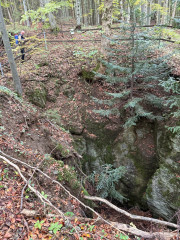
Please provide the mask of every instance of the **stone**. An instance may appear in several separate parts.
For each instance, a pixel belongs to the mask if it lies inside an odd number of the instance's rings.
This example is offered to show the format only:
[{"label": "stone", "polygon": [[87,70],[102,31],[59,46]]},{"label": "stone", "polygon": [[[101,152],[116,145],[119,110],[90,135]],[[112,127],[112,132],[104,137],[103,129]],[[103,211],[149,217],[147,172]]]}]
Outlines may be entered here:
[{"label": "stone", "polygon": [[165,131],[159,134],[158,141],[158,151],[160,160],[160,164],[159,168],[154,175],[149,183],[146,193],[146,197],[147,201],[149,207],[153,213],[164,218],[169,221],[175,214],[180,208],[180,165],[179,161],[180,157],[180,140],[178,135],[175,136]]},{"label": "stone", "polygon": [[47,98],[47,93],[46,89],[42,87],[43,88],[38,88],[27,91],[26,94],[29,98],[30,102],[31,102],[35,105],[40,107],[43,108],[46,106]]}]

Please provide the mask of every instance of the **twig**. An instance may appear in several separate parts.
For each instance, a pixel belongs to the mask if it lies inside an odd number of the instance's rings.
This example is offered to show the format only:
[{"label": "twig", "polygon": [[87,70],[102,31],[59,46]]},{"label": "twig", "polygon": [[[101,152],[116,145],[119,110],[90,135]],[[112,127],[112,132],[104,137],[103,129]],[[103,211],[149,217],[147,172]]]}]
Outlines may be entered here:
[{"label": "twig", "polygon": [[160,220],[152,218],[146,217],[141,216],[133,215],[126,211],[119,208],[105,199],[99,197],[93,196],[84,196],[84,198],[90,200],[95,201],[99,201],[104,203],[118,212],[123,214],[132,219],[138,220],[151,222],[156,223],[158,224],[167,226],[175,228],[179,228],[180,226],[177,224],[172,223],[165,221]]},{"label": "twig", "polygon": [[[124,231],[147,239],[153,239],[160,236],[163,237],[165,237],[166,240],[171,239],[176,234],[166,233],[161,233],[157,232],[153,233],[145,232],[133,227],[131,227],[128,225],[114,222],[110,222],[101,217],[102,216],[95,211],[95,210],[90,207],[86,205],[70,193],[62,184],[55,180],[54,180],[49,176],[45,173],[43,172],[39,169],[36,170],[39,172],[54,183],[58,184],[65,192],[69,194],[69,196],[73,198],[78,201],[81,205],[95,214],[98,218],[96,221],[104,222],[105,223],[109,225],[116,230],[124,233]],[[30,166],[30,165],[12,157],[4,153],[0,150],[0,153],[4,155],[5,155],[11,159],[24,165],[32,169],[37,169],[34,167]],[[132,219],[144,220],[143,217],[138,216],[130,214],[127,212],[118,208],[114,205],[110,203],[110,205],[112,205],[116,208],[122,211],[120,212],[123,213],[127,213],[124,215],[128,215],[128,217],[133,216],[137,217]],[[180,226],[172,223],[170,223],[154,219],[156,222],[157,223],[161,224],[163,223],[161,222],[167,223],[172,227],[177,228]],[[101,198],[96,197],[94,197],[84,196],[85,199],[94,200],[94,198],[98,199],[96,200],[99,201],[100,201]],[[56,210],[57,209],[61,216],[62,216],[62,212],[60,210],[53,206]],[[146,218],[146,222],[147,220],[148,219],[152,219],[149,221],[154,222],[152,218]],[[106,205],[108,201],[104,199],[102,199],[104,203],[105,201]],[[166,225],[167,224],[162,224],[164,225]]]},{"label": "twig", "polygon": [[[104,222],[109,225],[116,230],[121,232],[121,229],[118,228],[113,226],[110,222],[106,220],[98,213],[93,209],[85,204],[76,197],[71,194],[61,183],[55,180],[54,180],[49,176],[45,173],[40,170],[41,169],[37,169],[34,167],[30,166],[30,165],[19,160],[8,155],[4,153],[0,150],[0,153],[7,157],[8,157],[12,160],[20,163],[32,169],[35,169],[44,176],[52,181],[52,183],[55,183],[59,185],[70,197],[75,199],[78,202],[85,208],[90,210],[92,212],[100,219]],[[60,212],[60,215],[63,215],[63,213],[53,205],[39,193],[39,198],[43,200],[42,201],[46,203],[48,202],[48,205],[51,206],[59,212]],[[37,190],[33,189],[33,193],[35,191]],[[31,189],[32,187],[30,186],[29,188]],[[1,155],[0,158],[3,158]],[[18,167],[18,166],[14,164],[14,165]],[[10,160],[9,162],[11,163]],[[25,180],[27,181],[26,178]]]},{"label": "twig", "polygon": [[39,166],[41,165],[44,160],[43,158],[42,160],[37,166],[34,170],[31,176],[26,183],[23,188],[21,194],[21,198],[20,211],[22,210],[23,204],[23,199],[24,191],[28,184],[30,184],[30,182],[34,175]]},{"label": "twig", "polygon": [[64,218],[65,218],[64,214],[47,199],[37,190],[31,186],[28,182],[28,181],[21,172],[20,168],[15,164],[11,162],[11,161],[4,157],[0,155],[0,159],[1,159],[6,162],[17,170],[20,176],[30,189],[31,191],[35,193],[35,194],[41,201],[42,202],[48,205],[53,208]]},{"label": "twig", "polygon": [[[134,227],[129,226],[129,225],[116,222],[111,222],[112,225],[117,227],[123,231],[127,232],[134,235],[139,236],[146,239],[164,239],[169,240],[176,236],[176,233],[172,232],[173,233],[167,232],[156,232],[152,233],[146,232]],[[99,225],[103,223],[102,219],[94,219],[88,218],[78,217],[79,222],[80,221],[87,222],[93,222],[93,226],[98,220]],[[30,216],[32,217],[38,215],[35,211],[24,209],[21,213],[25,215],[26,216]],[[48,214],[45,216],[51,218],[60,216],[52,214]],[[73,220],[77,219],[77,217],[66,217],[70,220],[73,221]]]},{"label": "twig", "polygon": [[29,232],[29,227],[27,222],[24,217],[23,215],[23,217],[24,223],[27,229],[27,232]]}]

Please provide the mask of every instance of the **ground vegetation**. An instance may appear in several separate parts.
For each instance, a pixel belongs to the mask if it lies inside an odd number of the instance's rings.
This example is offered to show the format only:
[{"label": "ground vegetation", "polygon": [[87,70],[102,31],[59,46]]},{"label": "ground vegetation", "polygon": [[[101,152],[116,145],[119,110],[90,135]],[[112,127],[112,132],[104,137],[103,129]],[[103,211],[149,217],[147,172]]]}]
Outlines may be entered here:
[{"label": "ground vegetation", "polygon": [[[54,34],[50,31],[46,31],[46,37],[41,33],[42,25],[36,24],[34,29],[27,29],[27,35],[31,36],[31,41],[26,43],[27,50],[23,64],[17,57],[16,63],[23,90],[23,98],[18,97],[14,92],[12,77],[7,61],[6,55],[1,54],[0,59],[3,67],[3,76],[0,80],[0,189],[1,195],[0,238],[5,239],[55,239],[127,239],[151,239],[165,236],[166,239],[178,239],[178,230],[172,232],[165,225],[178,229],[178,225],[174,223],[160,222],[151,224],[140,219],[131,219],[132,215],[140,215],[152,219],[151,211],[142,211],[137,208],[129,209],[130,214],[125,216],[116,212],[107,206],[108,201],[100,204],[94,202],[90,195],[97,195],[99,190],[104,198],[108,194],[101,188],[103,177],[107,179],[103,185],[113,184],[112,190],[116,189],[119,171],[122,175],[124,168],[111,168],[111,175],[106,170],[108,165],[104,166],[104,170],[94,176],[97,188],[93,188],[85,173],[82,164],[85,159],[77,150],[75,139],[79,139],[81,150],[88,147],[81,137],[85,136],[92,141],[96,141],[99,146],[103,145],[93,130],[96,126],[102,136],[101,129],[111,130],[115,131],[124,125],[124,120],[117,115],[107,115],[101,116],[93,112],[99,106],[92,98],[108,100],[104,92],[114,93],[121,86],[127,91],[133,75],[135,85],[129,95],[135,98],[142,82],[142,72],[133,73],[122,76],[130,81],[110,84],[104,80],[104,75],[112,79],[116,79],[119,69],[122,65],[113,72],[109,71],[108,64],[112,66],[105,56],[103,66],[100,61],[103,57],[101,49],[101,32],[97,30],[74,32],[69,29],[75,29],[76,21],[69,21],[69,25],[58,23],[64,32]],[[166,61],[165,68],[173,78],[168,78],[164,81],[154,82],[153,94],[158,92],[158,97],[164,100],[161,110],[170,120],[165,123],[173,133],[178,132],[179,110],[178,82],[179,74],[179,56],[175,54]],[[161,63],[164,56],[179,48],[177,37],[179,30],[174,30],[170,40],[175,42],[164,42],[163,48],[161,48],[163,41],[158,37],[158,49],[154,53],[148,52],[148,56],[155,62],[146,62],[146,65],[152,65],[157,62]],[[114,53],[128,59],[126,60],[129,65],[131,57],[136,58],[133,54],[135,46],[128,51],[129,45],[123,40],[118,46],[125,45],[129,54],[124,54],[123,49],[117,53],[117,47]],[[17,6],[11,4],[3,7],[3,12],[8,16],[8,10],[16,11],[21,15],[21,5],[19,1]],[[40,3],[31,1],[28,10],[40,8]],[[138,97],[144,100],[149,92],[144,87]],[[132,30],[140,36],[143,31],[148,31],[149,28]],[[156,39],[160,31],[155,27],[152,31]],[[149,106],[143,101],[141,105],[151,111]],[[139,53],[137,60],[145,61],[142,57]],[[130,12],[129,4],[122,5]],[[108,147],[108,154],[103,155],[113,157]],[[179,181],[179,176],[174,176],[173,181]],[[162,40],[167,35],[167,31],[161,35]],[[117,199],[123,197],[114,191]],[[147,78],[152,77],[145,68]],[[129,16],[124,14],[123,17],[130,21]],[[144,153],[155,151],[153,147]],[[117,31],[113,28],[112,35],[116,35]],[[1,53],[6,49],[1,44]],[[161,72],[166,78],[167,71]],[[144,146],[152,146],[150,141]],[[179,220],[179,212],[174,216]],[[114,40],[111,47],[118,43]],[[127,104],[128,100],[124,100],[123,105]],[[113,196],[109,190],[110,195],[109,201]],[[143,54],[147,50],[144,45]],[[98,157],[94,155],[94,163]],[[112,54],[111,59],[117,60]],[[59,14],[64,10],[58,9]],[[102,106],[106,109],[105,101]],[[102,182],[97,182],[99,177]],[[128,210],[126,205],[123,210]],[[114,28],[120,25],[114,24]],[[16,45],[12,41],[12,47]],[[124,66],[125,72],[128,66]],[[160,19],[163,15],[161,10]],[[84,22],[87,17],[83,16]],[[34,47],[34,43],[39,47]],[[13,53],[18,55],[18,51]],[[138,106],[136,101],[134,105]],[[101,8],[103,12],[103,4]]]}]

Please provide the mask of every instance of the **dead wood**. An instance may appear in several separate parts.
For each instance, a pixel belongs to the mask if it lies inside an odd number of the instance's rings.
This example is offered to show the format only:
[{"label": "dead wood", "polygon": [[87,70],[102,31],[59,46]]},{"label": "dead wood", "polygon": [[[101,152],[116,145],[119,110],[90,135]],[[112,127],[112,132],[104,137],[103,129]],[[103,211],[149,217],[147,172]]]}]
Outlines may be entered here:
[{"label": "dead wood", "polygon": [[[156,232],[152,233],[143,231],[135,227],[132,227],[126,224],[115,222],[110,222],[112,226],[121,230],[121,231],[129,233],[133,235],[141,237],[145,239],[162,239],[169,240],[176,237],[176,233],[170,232]],[[80,217],[78,217],[78,221],[79,220],[82,222],[91,222],[91,224],[101,224],[105,222],[103,220],[99,218],[95,219]],[[34,217],[39,215],[37,211],[25,209],[23,209],[22,214],[28,217]],[[56,217],[60,217],[60,215],[48,214],[45,216],[51,218]],[[70,221],[77,220],[77,217],[67,217]]]},{"label": "dead wood", "polygon": [[84,196],[84,198],[90,200],[94,201],[98,201],[102,202],[106,204],[110,207],[117,211],[117,212],[121,213],[125,215],[131,219],[137,220],[146,221],[162,225],[172,227],[178,229],[180,226],[176,224],[169,222],[156,219],[152,218],[146,217],[141,216],[133,215],[126,211],[119,208],[105,199],[99,197],[93,196]]}]

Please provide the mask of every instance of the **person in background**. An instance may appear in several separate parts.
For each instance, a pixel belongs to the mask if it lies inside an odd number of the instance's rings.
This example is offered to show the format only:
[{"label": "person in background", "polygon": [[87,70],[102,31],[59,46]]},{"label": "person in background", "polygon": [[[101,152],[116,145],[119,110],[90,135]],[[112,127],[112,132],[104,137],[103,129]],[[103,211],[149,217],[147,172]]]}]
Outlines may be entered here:
[{"label": "person in background", "polygon": [[15,44],[18,45],[19,43],[18,38],[18,34],[15,34],[14,39],[15,37]]},{"label": "person in background", "polygon": [[21,57],[23,63],[25,56],[25,50],[24,46],[25,42],[25,37],[24,36],[25,32],[23,31],[21,31],[20,40],[21,51],[20,49],[22,56]]}]

